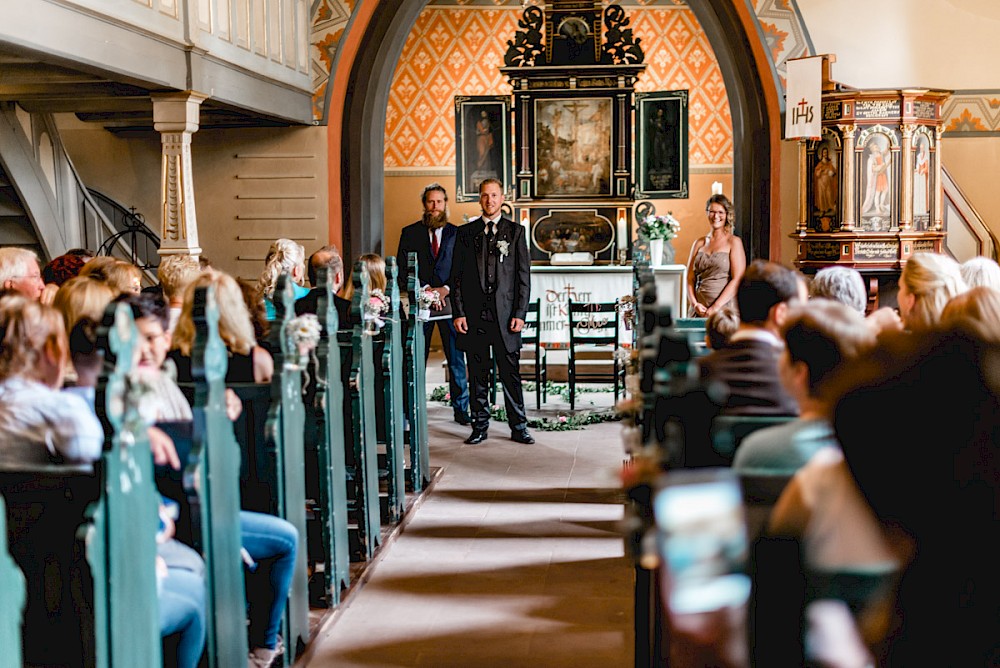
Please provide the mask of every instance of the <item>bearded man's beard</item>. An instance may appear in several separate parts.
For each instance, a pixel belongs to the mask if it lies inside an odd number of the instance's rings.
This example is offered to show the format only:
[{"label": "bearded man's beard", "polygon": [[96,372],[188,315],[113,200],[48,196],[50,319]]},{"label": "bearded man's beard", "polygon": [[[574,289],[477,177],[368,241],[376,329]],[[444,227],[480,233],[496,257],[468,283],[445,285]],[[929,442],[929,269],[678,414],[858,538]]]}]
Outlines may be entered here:
[{"label": "bearded man's beard", "polygon": [[448,222],[447,211],[442,212],[424,212],[422,220],[423,224],[431,230],[435,230],[444,227]]}]

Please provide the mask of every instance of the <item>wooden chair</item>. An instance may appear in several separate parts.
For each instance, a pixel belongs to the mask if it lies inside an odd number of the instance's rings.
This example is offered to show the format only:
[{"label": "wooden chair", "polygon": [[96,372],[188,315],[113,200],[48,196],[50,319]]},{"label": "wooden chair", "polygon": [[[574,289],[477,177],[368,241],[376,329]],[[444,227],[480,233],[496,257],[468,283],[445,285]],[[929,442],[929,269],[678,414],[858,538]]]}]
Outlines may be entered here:
[{"label": "wooden chair", "polygon": [[[522,331],[522,356],[521,360],[522,378],[531,378],[535,384],[536,404],[536,409],[540,409],[541,403],[547,399],[547,392],[546,385],[548,381],[546,348],[541,342],[541,299],[529,303],[524,329]],[[523,356],[527,351],[531,356],[530,360],[525,360]],[[525,368],[530,369],[530,373],[525,373]]]},{"label": "wooden chair", "polygon": [[[618,358],[620,321],[616,302],[598,303],[573,302],[571,298],[568,302],[569,331],[568,379],[571,411],[575,409],[576,383],[613,383],[615,402],[619,400],[620,388],[624,387],[625,367]],[[611,371],[606,370],[610,363]]]}]

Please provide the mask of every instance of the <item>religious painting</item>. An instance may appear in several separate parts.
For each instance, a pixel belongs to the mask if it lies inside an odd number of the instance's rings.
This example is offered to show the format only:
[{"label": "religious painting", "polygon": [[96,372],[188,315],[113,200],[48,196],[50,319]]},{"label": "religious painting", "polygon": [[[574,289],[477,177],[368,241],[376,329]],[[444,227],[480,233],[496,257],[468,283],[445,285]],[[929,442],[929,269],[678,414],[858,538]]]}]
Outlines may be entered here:
[{"label": "religious painting", "polygon": [[914,230],[927,231],[931,226],[931,214],[932,208],[931,187],[931,155],[930,151],[932,140],[930,133],[926,128],[921,128],[915,134],[913,140],[913,183],[912,222]]},{"label": "religious painting", "polygon": [[536,174],[535,193],[536,197],[599,197],[612,195],[612,98],[556,98],[535,100],[534,137]]},{"label": "religious painting", "polygon": [[456,200],[460,202],[477,201],[480,182],[490,178],[498,179],[504,184],[503,191],[507,193],[511,183],[510,121],[509,96],[455,96],[456,162]]},{"label": "religious painting", "polygon": [[897,174],[898,170],[894,163],[898,155],[892,151],[895,137],[879,126],[875,126],[862,133],[858,143],[859,151],[858,155],[861,187],[858,194],[861,203],[860,212],[861,227],[864,231],[881,232],[890,230],[896,217],[895,194],[899,187]]},{"label": "religious painting", "polygon": [[837,133],[825,128],[820,140],[812,143],[811,198],[810,229],[819,232],[830,232],[840,229],[840,212],[841,141]]},{"label": "religious painting", "polygon": [[637,198],[661,199],[666,198],[688,198],[688,90],[666,92],[640,93],[636,95],[638,109],[636,167]]}]

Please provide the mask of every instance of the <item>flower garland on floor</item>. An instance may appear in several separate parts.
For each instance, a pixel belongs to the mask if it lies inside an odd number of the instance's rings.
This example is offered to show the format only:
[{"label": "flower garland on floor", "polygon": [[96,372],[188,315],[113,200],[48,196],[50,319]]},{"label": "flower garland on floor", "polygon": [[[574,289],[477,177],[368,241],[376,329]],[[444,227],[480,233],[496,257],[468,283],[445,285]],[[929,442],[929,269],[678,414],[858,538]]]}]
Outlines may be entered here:
[{"label": "flower garland on floor", "polygon": [[[620,420],[622,416],[615,410],[580,412],[574,415],[561,415],[556,418],[529,418],[528,423],[529,428],[541,431],[565,431],[582,429],[587,425]],[[439,386],[434,388],[428,397],[429,401],[441,402],[450,406],[450,394],[446,386]],[[498,422],[506,422],[507,416],[505,408],[498,404],[492,404],[490,408],[490,418]],[[578,391],[599,392],[612,390],[599,388],[577,388]],[[525,391],[529,391],[528,385],[531,385],[530,391],[534,391],[534,385],[530,383],[525,383]],[[550,381],[547,387],[564,387],[555,384]],[[550,393],[555,393],[552,389],[548,389]]]}]

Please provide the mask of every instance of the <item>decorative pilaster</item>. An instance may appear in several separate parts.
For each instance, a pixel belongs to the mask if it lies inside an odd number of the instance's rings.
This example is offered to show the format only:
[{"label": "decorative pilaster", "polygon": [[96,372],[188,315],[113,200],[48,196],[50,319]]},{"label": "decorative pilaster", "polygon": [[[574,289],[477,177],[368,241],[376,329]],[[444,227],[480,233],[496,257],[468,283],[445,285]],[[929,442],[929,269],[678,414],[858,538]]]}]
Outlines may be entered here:
[{"label": "decorative pilaster", "polygon": [[911,230],[913,218],[913,173],[914,167],[913,162],[912,139],[916,126],[912,124],[905,124],[901,125],[902,143],[901,151],[902,155],[901,165],[902,201],[900,226],[902,230]]},{"label": "decorative pilaster", "polygon": [[803,234],[808,228],[809,213],[808,208],[808,167],[807,144],[805,140],[798,140],[799,187],[799,220],[796,227],[796,231]]},{"label": "decorative pilaster", "polygon": [[855,133],[857,127],[853,124],[842,124],[837,126],[843,135],[843,172],[844,176],[843,181],[844,186],[843,201],[843,218],[841,226],[842,231],[853,231],[855,227],[854,219],[856,207],[856,188],[854,172]]},{"label": "decorative pilaster", "polygon": [[155,94],[151,95],[153,103],[154,128],[161,133],[162,151],[161,186],[161,206],[160,255],[199,255],[202,251],[199,245],[193,185],[193,175],[191,155],[191,135],[199,129],[199,107],[208,96],[188,91],[183,93]]},{"label": "decorative pilaster", "polygon": [[941,140],[942,136],[942,128],[939,124],[935,129],[935,142],[934,149],[936,153],[933,160],[934,170],[933,209],[934,207],[933,231],[941,231],[943,228],[943,199],[942,159],[941,152],[942,144]]}]

